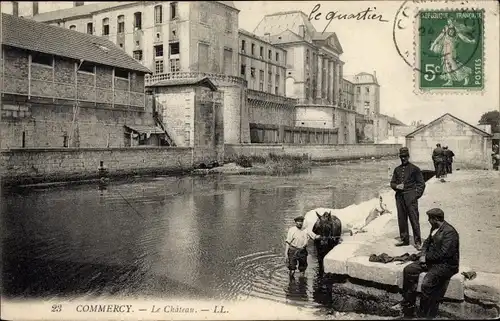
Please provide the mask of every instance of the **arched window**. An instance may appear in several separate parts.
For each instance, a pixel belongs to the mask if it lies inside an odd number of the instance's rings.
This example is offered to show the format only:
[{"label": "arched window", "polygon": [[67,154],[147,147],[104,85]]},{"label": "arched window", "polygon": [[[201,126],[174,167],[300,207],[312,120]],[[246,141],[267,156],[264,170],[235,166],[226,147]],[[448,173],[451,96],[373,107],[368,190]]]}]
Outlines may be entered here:
[{"label": "arched window", "polygon": [[123,33],[125,32],[124,25],[125,27],[124,19],[124,15],[119,15],[117,21],[117,33]]},{"label": "arched window", "polygon": [[76,30],[76,25],[72,25],[68,28],[71,30]]},{"label": "arched window", "polygon": [[104,18],[102,21],[102,35],[109,35],[110,30],[109,25],[109,18]]},{"label": "arched window", "polygon": [[137,30],[141,30],[142,28],[142,12],[135,12],[134,15],[134,29]]}]

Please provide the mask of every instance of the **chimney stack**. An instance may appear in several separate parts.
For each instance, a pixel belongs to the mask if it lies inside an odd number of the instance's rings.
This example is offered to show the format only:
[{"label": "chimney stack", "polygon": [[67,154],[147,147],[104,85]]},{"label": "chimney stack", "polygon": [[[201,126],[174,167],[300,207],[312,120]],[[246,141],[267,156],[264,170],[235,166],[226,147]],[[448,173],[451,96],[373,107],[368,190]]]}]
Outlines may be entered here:
[{"label": "chimney stack", "polygon": [[303,38],[305,38],[305,27],[304,25],[300,25],[299,28],[299,35]]},{"label": "chimney stack", "polygon": [[270,42],[270,33],[265,33],[264,35],[264,39],[268,42]]},{"label": "chimney stack", "polygon": [[38,14],[39,12],[39,5],[38,1],[33,1],[32,6],[32,16],[34,16]]},{"label": "chimney stack", "polygon": [[13,16],[19,16],[19,6],[18,1],[12,1],[13,10],[12,11]]}]

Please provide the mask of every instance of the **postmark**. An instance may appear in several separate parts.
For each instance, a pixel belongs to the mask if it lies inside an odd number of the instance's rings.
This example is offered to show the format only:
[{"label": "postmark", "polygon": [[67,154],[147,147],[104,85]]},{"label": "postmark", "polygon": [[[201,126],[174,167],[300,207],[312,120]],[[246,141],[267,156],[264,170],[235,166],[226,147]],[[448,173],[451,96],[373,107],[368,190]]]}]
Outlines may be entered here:
[{"label": "postmark", "polygon": [[398,54],[413,72],[414,90],[415,94],[462,94],[483,93],[485,86],[485,69],[484,11],[479,2],[461,1],[405,1],[399,8],[395,16],[393,24],[393,41]]},{"label": "postmark", "polygon": [[484,41],[483,37],[484,23],[484,12],[480,10],[469,9],[467,10],[423,10],[418,12],[415,48],[418,73],[417,78],[419,91],[452,90],[482,90],[484,86]]}]

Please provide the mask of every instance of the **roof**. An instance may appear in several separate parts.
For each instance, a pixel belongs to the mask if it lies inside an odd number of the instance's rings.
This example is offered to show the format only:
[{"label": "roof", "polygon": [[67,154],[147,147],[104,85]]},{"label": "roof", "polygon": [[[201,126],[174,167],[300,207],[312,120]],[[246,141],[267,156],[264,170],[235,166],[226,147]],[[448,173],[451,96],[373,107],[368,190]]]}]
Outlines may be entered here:
[{"label": "roof", "polygon": [[420,127],[405,136],[407,137],[411,137],[418,133],[419,132],[429,127],[431,127],[438,122],[446,117],[447,117],[469,127],[470,127],[483,136],[490,137],[494,136],[490,134],[454,116],[448,113],[447,113],[425,125]]},{"label": "roof", "polygon": [[207,77],[201,77],[197,78],[191,78],[171,79],[161,80],[147,87],[164,87],[185,86],[204,86],[216,92],[217,88],[213,82]]},{"label": "roof", "polygon": [[[35,15],[30,19],[40,22],[49,22],[67,19],[73,19],[77,17],[89,16],[96,12],[103,10],[134,3],[143,6],[143,1],[115,1],[111,2],[95,2],[81,6],[65,9],[46,12]],[[235,6],[233,1],[217,1],[217,2],[234,9],[240,11]]]},{"label": "roof", "polygon": [[27,50],[49,54],[57,56],[90,62],[101,65],[111,66],[146,73],[151,73],[151,71],[130,56],[124,51],[108,40],[98,36],[83,33],[34,21],[29,19],[21,18],[2,13],[2,44]]},{"label": "roof", "polygon": [[300,11],[289,11],[285,12],[280,12],[272,14],[268,14],[262,19],[254,30],[255,34],[262,36],[268,33],[271,35],[276,35],[282,33],[283,30],[289,29],[296,34],[300,34],[299,26],[304,25],[307,33],[312,36],[316,33],[316,29],[309,20],[307,16],[304,12]]},{"label": "roof", "polygon": [[[342,54],[343,53],[343,49],[337,36],[335,32],[314,32],[313,37],[313,41],[316,42],[329,42],[327,45],[335,49],[338,53]],[[331,42],[327,41],[329,39],[333,40]]]},{"label": "roof", "polygon": [[116,1],[114,2],[97,2],[81,6],[65,9],[46,12],[35,15],[30,19],[40,22],[48,22],[73,18],[90,15],[94,12],[115,7],[120,6],[127,4],[134,3],[132,2]]},{"label": "roof", "polygon": [[407,125],[395,118],[387,115],[383,115],[387,117],[387,120],[389,124],[400,126],[407,126]]},{"label": "roof", "polygon": [[162,134],[167,134],[161,128],[157,126],[139,125],[123,125],[131,130],[139,133]]},{"label": "roof", "polygon": [[259,40],[266,43],[271,44],[271,43],[272,42],[268,41],[262,37],[256,35],[246,30],[240,28],[239,27],[238,32],[245,35]]}]

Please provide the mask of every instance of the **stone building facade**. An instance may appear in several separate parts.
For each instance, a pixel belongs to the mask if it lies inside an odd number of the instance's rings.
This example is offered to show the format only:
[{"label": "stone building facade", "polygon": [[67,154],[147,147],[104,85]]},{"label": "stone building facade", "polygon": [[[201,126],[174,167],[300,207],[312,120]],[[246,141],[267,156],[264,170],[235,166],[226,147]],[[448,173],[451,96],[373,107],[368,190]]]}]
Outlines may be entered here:
[{"label": "stone building facade", "polygon": [[6,14],[2,14],[2,67],[0,88],[2,93],[1,112],[1,148],[94,147],[120,147],[126,145],[125,125],[144,125],[155,131],[150,100],[145,94],[144,85],[145,75],[149,70],[124,53],[110,42],[97,37],[38,23]]},{"label": "stone building facade", "polygon": [[341,80],[342,94],[341,107],[346,108],[352,110],[354,107],[355,96],[354,92],[355,92],[354,84],[350,81],[344,78]]},{"label": "stone building facade", "polygon": [[376,75],[376,71],[372,74],[366,72],[362,72],[357,74],[353,76],[346,76],[346,80],[354,84],[354,108],[357,113],[364,115],[371,116],[380,114],[380,87]]},{"label": "stone building facade", "polygon": [[310,22],[306,14],[300,11],[291,11],[266,15],[254,30],[255,34],[269,40],[272,44],[286,50],[286,97],[297,99],[295,110],[295,126],[322,128],[338,128],[338,144],[356,143],[355,129],[355,111],[342,107],[343,94],[341,83],[343,76],[343,62],[340,57],[343,51],[336,34],[332,32],[319,33]]},{"label": "stone building facade", "polygon": [[224,136],[223,105],[222,92],[218,91],[216,86],[206,77],[204,78],[188,78],[159,81],[150,86],[155,96],[155,107],[169,131],[169,135],[177,147],[193,147],[194,157],[198,162],[207,165],[215,160],[222,164],[224,155]]}]

